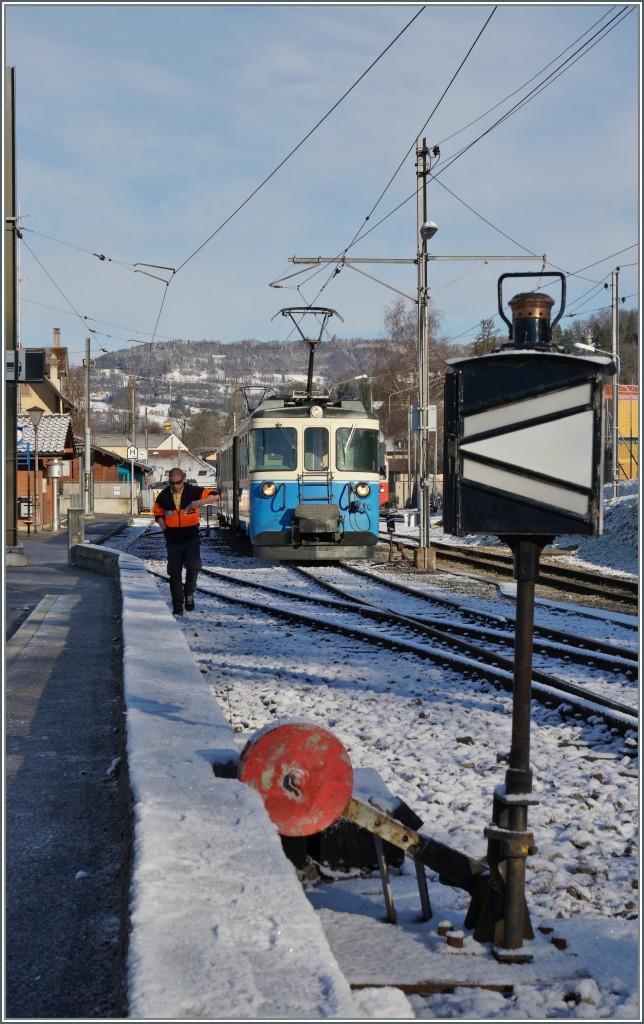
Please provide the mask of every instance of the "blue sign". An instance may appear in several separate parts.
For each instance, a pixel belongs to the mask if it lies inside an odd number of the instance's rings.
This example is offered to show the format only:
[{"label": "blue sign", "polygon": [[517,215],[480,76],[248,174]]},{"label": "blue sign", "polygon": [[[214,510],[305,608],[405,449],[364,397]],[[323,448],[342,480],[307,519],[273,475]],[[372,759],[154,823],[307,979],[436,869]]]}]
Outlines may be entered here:
[{"label": "blue sign", "polygon": [[24,439],[23,434],[24,429],[21,425],[17,427],[18,434],[16,447],[17,455],[17,466],[26,466],[28,472],[30,472],[31,466],[31,447],[29,442]]}]

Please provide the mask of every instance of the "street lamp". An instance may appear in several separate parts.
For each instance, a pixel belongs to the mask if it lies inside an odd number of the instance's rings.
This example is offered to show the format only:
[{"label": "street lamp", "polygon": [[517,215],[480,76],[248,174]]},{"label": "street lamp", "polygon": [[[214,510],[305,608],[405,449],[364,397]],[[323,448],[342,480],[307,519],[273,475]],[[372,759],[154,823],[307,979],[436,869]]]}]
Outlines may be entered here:
[{"label": "street lamp", "polygon": [[388,419],[391,414],[391,398],[410,391],[416,390],[416,385],[412,385],[412,386],[390,393],[388,397]]},{"label": "street lamp", "polygon": [[35,512],[34,533],[40,532],[41,527],[40,518],[39,470],[38,437],[38,428],[43,414],[43,410],[37,407],[33,407],[27,410],[34,430],[35,442],[34,477],[34,494]]},{"label": "street lamp", "polygon": [[329,388],[329,393],[336,388],[346,383],[359,380],[364,380],[368,379],[368,374],[365,373],[355,376],[333,383]]}]

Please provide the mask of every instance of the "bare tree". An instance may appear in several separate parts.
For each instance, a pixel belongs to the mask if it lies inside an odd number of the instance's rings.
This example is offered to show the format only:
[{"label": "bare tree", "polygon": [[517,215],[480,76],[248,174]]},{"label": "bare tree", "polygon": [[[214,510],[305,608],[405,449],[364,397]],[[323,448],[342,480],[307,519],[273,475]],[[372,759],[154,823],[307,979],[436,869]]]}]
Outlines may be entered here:
[{"label": "bare tree", "polygon": [[472,347],[472,355],[479,356],[490,353],[495,349],[499,347],[499,336],[494,327],[494,318],[488,318],[480,321],[479,325],[479,329]]}]

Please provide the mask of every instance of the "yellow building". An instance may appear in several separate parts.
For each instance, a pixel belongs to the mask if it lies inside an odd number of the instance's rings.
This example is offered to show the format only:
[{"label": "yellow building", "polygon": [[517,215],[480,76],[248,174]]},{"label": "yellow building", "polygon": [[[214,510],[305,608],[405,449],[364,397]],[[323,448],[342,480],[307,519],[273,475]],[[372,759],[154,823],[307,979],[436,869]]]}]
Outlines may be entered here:
[{"label": "yellow building", "polygon": [[[639,390],[638,385],[618,385],[618,445],[619,479],[630,479],[639,477]],[[608,384],[605,389],[605,397],[607,405],[609,429],[611,431],[612,397],[612,385]],[[612,444],[612,435],[607,438],[609,444]]]}]

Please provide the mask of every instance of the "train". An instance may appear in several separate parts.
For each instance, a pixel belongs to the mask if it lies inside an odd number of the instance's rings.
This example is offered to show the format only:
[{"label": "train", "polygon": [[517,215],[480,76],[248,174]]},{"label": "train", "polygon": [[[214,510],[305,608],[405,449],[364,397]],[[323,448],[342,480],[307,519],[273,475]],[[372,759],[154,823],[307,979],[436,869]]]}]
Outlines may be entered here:
[{"label": "train", "polygon": [[[219,522],[248,536],[255,556],[268,559],[314,562],[372,558],[378,541],[380,509],[383,494],[381,465],[385,462],[377,416],[356,399],[331,401],[331,391],[313,387],[314,353],[330,316],[340,316],[327,307],[290,307],[279,311],[290,318],[310,351],[306,389],[279,396],[268,388],[257,406],[221,445],[216,462],[220,495]],[[306,337],[300,327],[303,318],[313,315],[321,325],[317,341]]]},{"label": "train", "polygon": [[221,445],[216,463],[220,496],[219,523],[248,535],[256,557],[307,562],[372,558],[378,538],[381,495],[381,449],[378,417],[357,400],[331,401],[329,394],[314,394],[307,391],[265,398]]}]

